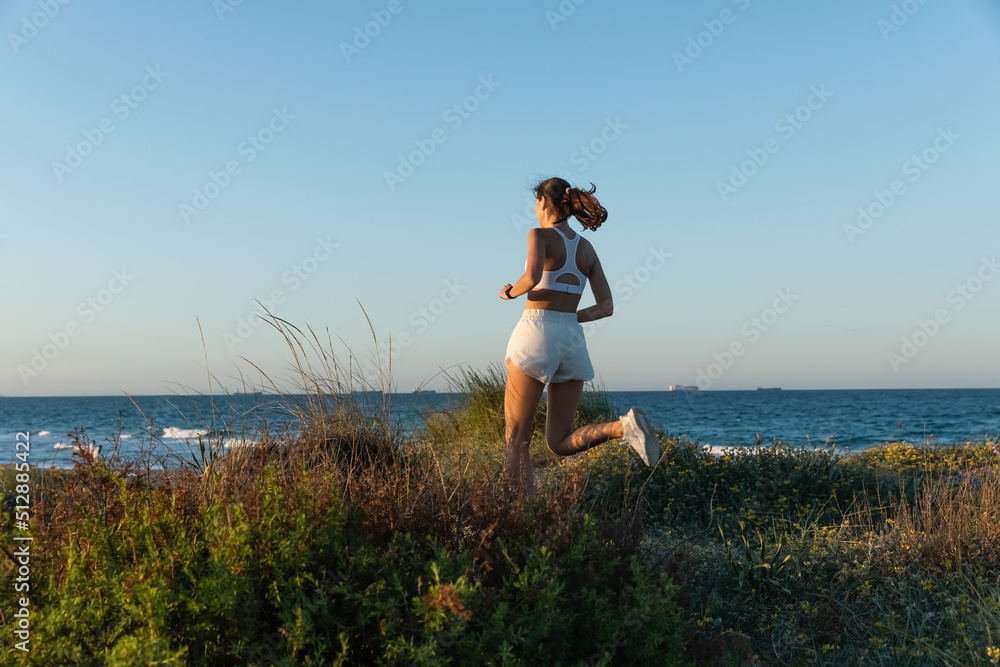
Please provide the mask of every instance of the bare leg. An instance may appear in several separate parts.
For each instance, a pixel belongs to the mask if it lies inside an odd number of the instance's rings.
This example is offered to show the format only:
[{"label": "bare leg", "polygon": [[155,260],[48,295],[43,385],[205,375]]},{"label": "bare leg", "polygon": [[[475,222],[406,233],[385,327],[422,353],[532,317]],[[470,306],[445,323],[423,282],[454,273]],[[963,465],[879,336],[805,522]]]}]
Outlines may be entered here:
[{"label": "bare leg", "polygon": [[507,481],[516,485],[521,490],[531,492],[534,487],[533,469],[529,454],[529,449],[534,419],[544,386],[542,382],[526,374],[511,362],[508,366],[507,382],[505,394],[506,450],[504,466],[504,475]]},{"label": "bare leg", "polygon": [[624,427],[620,421],[582,427],[574,431],[573,426],[584,383],[580,380],[548,384],[546,429],[546,439],[549,449],[554,453],[561,456],[569,456],[613,439],[624,437]]}]

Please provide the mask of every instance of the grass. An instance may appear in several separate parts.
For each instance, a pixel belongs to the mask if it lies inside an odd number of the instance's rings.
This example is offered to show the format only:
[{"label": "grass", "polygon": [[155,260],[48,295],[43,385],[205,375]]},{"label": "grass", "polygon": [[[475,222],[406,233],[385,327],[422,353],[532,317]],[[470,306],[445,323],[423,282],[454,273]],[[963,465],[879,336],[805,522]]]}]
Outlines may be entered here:
[{"label": "grass", "polygon": [[[853,456],[775,445],[714,455],[693,442],[664,438],[662,459],[649,470],[626,445],[614,441],[581,456],[558,460],[543,447],[544,402],[540,407],[531,453],[546,470],[535,497],[517,498],[498,483],[503,451],[503,369],[461,370],[450,382],[463,399],[446,411],[425,414],[423,427],[413,438],[404,434],[379,386],[371,386],[353,356],[340,365],[329,341],[273,318],[295,359],[296,391],[307,399],[286,405],[300,423],[296,432],[259,433],[259,445],[227,450],[214,438],[204,439],[181,470],[158,477],[147,459],[125,459],[113,446],[102,463],[79,457],[73,470],[34,469],[30,567],[31,653],[15,650],[16,563],[13,521],[16,470],[1,469],[0,646],[8,663],[109,665],[489,664],[906,665],[1000,665],[1000,458],[997,441],[931,448],[892,443]],[[580,407],[579,424],[611,421],[617,412],[602,389],[590,386]]]},{"label": "grass", "polygon": [[[423,427],[418,430],[417,439],[431,449],[449,472],[474,466],[476,473],[482,475],[499,474],[498,464],[502,461],[505,448],[504,400],[506,376],[502,365],[492,365],[483,371],[462,367],[458,373],[447,377],[450,392],[461,397],[448,409],[427,412],[423,416]],[[587,383],[576,416],[576,427],[616,420],[607,392],[593,383]],[[529,451],[533,461],[540,466],[552,466],[561,458],[550,452],[545,443],[545,419],[546,403],[543,398],[537,409]]]}]

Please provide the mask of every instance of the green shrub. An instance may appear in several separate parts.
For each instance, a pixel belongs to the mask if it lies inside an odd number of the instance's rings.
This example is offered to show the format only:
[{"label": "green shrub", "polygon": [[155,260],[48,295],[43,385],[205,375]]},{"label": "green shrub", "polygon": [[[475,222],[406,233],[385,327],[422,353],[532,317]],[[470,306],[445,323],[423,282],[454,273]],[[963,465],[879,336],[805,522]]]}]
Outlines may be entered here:
[{"label": "green shrub", "polygon": [[[402,437],[383,394],[377,406],[357,401],[341,382],[343,371],[325,351],[314,364],[302,361],[310,349],[277,319],[274,324],[294,346],[309,400],[296,406],[297,434],[263,435],[258,446],[227,453],[214,444],[190,462],[194,469],[165,476],[112,456],[102,464],[80,460],[73,471],[32,471],[32,652],[17,652],[9,611],[16,608],[12,499],[6,492],[0,502],[0,607],[4,612],[0,651],[39,665],[642,664],[1000,664],[999,507],[996,443],[923,450],[892,444],[847,457],[782,445],[712,454],[695,443],[665,439],[662,460],[650,471],[626,445],[616,441],[553,465],[535,497],[513,498],[494,478],[502,457],[504,375],[500,367],[464,372],[456,385],[465,399],[450,411],[427,415],[426,426],[414,442]],[[576,425],[614,420],[606,393],[590,387],[582,399]],[[532,455],[543,459],[544,402],[537,416]],[[0,481],[9,490],[12,473],[4,469]]]},{"label": "green shrub", "polygon": [[[32,593],[36,604],[31,660],[37,664],[145,664],[152,659],[178,665],[387,663],[396,664],[544,663],[561,665],[668,656],[681,660],[685,626],[676,607],[676,587],[600,541],[594,521],[582,516],[571,518],[560,530],[532,532],[511,543],[500,542],[501,557],[486,568],[476,562],[470,550],[451,550],[430,538],[398,531],[383,545],[365,528],[363,511],[334,497],[318,505],[309,481],[284,489],[273,467],[256,481],[263,497],[258,516],[252,518],[238,505],[225,506],[219,497],[195,516],[182,518],[168,492],[154,489],[131,491],[118,485],[123,517],[109,525],[87,508],[81,508],[74,539],[66,545],[63,572],[51,572]],[[10,592],[10,574],[5,572],[0,583]]]}]

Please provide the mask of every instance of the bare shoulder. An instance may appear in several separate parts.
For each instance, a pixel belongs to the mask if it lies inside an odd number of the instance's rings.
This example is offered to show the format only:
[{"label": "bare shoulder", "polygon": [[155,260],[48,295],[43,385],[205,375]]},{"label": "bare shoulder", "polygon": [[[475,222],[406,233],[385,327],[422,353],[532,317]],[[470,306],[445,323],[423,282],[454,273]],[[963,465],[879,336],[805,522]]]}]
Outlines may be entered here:
[{"label": "bare shoulder", "polygon": [[546,244],[547,235],[543,229],[538,227],[534,227],[528,231],[527,238],[529,245],[542,244]]},{"label": "bare shoulder", "polygon": [[588,276],[594,265],[598,260],[597,252],[592,243],[586,238],[580,235],[581,238],[577,253],[577,264]]}]

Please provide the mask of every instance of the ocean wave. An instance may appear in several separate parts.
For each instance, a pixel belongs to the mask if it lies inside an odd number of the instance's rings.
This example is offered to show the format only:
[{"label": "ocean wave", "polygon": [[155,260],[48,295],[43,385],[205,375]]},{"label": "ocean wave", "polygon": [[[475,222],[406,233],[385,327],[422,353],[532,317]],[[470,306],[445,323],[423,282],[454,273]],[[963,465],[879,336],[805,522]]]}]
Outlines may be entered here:
[{"label": "ocean wave", "polygon": [[50,434],[50,431],[41,431],[35,434],[38,436],[45,436]]},{"label": "ocean wave", "polygon": [[168,439],[195,439],[201,436],[207,435],[210,431],[202,429],[185,429],[173,427],[165,427],[163,431],[162,437]]},{"label": "ocean wave", "polygon": [[53,445],[53,448],[60,450],[67,449],[71,449],[75,451],[79,451],[84,452],[90,451],[90,447],[92,447],[96,450],[100,450],[102,446],[98,446],[90,445],[92,446],[69,444],[60,442]]},{"label": "ocean wave", "polygon": [[224,447],[227,448],[254,446],[258,444],[256,441],[243,439],[239,438],[227,438],[224,442]]}]

